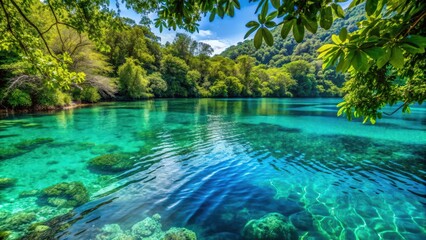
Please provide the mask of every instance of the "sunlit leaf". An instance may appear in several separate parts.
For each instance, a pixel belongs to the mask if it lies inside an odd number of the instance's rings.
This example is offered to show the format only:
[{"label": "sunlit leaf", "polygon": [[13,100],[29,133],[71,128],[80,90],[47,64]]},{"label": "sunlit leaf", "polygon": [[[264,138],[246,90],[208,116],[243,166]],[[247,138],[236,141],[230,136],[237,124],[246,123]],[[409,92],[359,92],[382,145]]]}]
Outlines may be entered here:
[{"label": "sunlit leaf", "polygon": [[396,68],[402,68],[404,65],[404,58],[402,49],[399,47],[395,47],[393,48],[392,49],[391,56],[389,60],[390,63]]}]

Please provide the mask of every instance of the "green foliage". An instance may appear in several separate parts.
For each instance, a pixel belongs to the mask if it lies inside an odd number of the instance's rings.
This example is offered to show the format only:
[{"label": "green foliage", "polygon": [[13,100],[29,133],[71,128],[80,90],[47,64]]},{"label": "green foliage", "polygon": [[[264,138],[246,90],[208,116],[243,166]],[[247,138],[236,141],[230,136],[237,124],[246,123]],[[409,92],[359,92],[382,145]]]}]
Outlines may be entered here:
[{"label": "green foliage", "polygon": [[85,102],[94,103],[98,102],[101,98],[100,94],[99,94],[97,89],[93,87],[85,87],[81,92],[81,100]]},{"label": "green foliage", "polygon": [[167,85],[166,81],[164,81],[160,73],[156,72],[148,76],[147,79],[149,82],[149,87],[152,91],[155,97],[163,97],[165,93],[167,90]]},{"label": "green foliage", "polygon": [[304,97],[308,97],[317,96],[316,87],[316,82],[315,77],[313,73],[314,71],[312,67],[308,62],[303,60],[299,60],[285,65],[283,68],[288,71],[291,77],[298,83],[292,86],[292,90],[295,96]]},{"label": "green foliage", "polygon": [[230,76],[226,78],[225,81],[227,88],[227,92],[229,97],[237,97],[241,96],[242,91],[244,86],[238,78],[233,76]]},{"label": "green foliage", "polygon": [[228,97],[228,92],[226,82],[222,80],[217,80],[214,85],[210,88],[210,93],[211,91],[212,96],[217,97]]},{"label": "green foliage", "polygon": [[191,95],[191,91],[195,91],[194,87],[192,82],[188,82],[186,78],[189,68],[185,61],[180,58],[169,55],[165,55],[162,61],[162,66],[161,71],[163,78],[167,83],[168,88],[167,89],[165,96],[170,97],[187,97]]},{"label": "green foliage", "polygon": [[58,107],[62,107],[70,104],[72,99],[71,100],[71,96],[57,89],[44,88],[39,91],[35,97],[35,100],[37,107],[45,109],[47,108]]},{"label": "green foliage", "polygon": [[32,102],[31,98],[29,94],[19,89],[16,89],[11,92],[11,93],[7,98],[7,103],[13,108],[28,107],[32,106]]},{"label": "green foliage", "polygon": [[[338,115],[345,113],[349,120],[353,117],[363,117],[365,122],[369,120],[374,124],[384,113],[380,110],[387,104],[393,105],[401,102],[402,112],[409,112],[409,105],[415,102],[422,103],[426,96],[424,62],[426,43],[425,31],[426,27],[425,14],[426,2],[419,3],[411,1],[388,1],[386,7],[380,2],[373,0],[367,0],[365,7],[366,12],[369,17],[363,21],[358,30],[349,34],[342,33],[338,35],[332,35],[332,44],[327,44],[318,49],[319,58],[323,60],[323,69],[332,66],[336,66],[337,71],[349,72],[350,80],[345,83],[344,89],[346,93],[344,101],[339,105],[340,109]],[[352,2],[353,7],[363,1]]]},{"label": "green foliage", "polygon": [[134,99],[148,98],[152,96],[151,91],[148,86],[150,84],[146,78],[146,71],[136,63],[132,58],[128,58],[124,64],[118,68],[119,82],[119,90],[121,95],[127,98]]}]

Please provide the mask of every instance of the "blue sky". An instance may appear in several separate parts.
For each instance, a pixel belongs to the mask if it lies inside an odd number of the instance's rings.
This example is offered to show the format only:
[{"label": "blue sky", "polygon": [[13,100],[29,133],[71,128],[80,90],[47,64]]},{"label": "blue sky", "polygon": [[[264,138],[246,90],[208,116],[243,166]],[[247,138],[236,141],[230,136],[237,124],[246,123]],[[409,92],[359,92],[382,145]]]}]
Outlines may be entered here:
[{"label": "blue sky", "polygon": [[[217,17],[213,23],[208,21],[209,14],[201,20],[198,33],[196,32],[190,35],[192,38],[198,41],[206,43],[212,46],[216,55],[230,46],[238,43],[244,41],[244,36],[248,29],[244,26],[249,20],[254,20],[258,17],[254,13],[257,6],[257,2],[253,3],[249,3],[243,0],[241,1],[241,9],[235,12],[235,16],[232,18],[227,16],[223,20]],[[161,37],[161,43],[171,42],[174,39],[176,32],[186,32],[183,30],[171,31],[165,30],[161,33],[154,26],[150,26],[152,30],[157,36]],[[131,18],[137,22],[141,19],[140,15],[131,10],[125,9],[125,6],[120,6],[121,12],[120,16]],[[343,3],[342,6],[346,7],[349,3]],[[114,9],[116,5],[111,4],[113,7]],[[154,15],[150,18],[155,19]]]}]

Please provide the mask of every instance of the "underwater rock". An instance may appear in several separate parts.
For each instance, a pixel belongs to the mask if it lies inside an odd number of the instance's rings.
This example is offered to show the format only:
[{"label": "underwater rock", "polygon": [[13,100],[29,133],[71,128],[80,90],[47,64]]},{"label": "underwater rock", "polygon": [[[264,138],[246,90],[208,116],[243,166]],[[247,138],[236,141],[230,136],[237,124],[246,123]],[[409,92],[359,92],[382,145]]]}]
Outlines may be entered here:
[{"label": "underwater rock", "polygon": [[90,169],[99,171],[104,172],[114,173],[119,172],[130,169],[132,168],[134,164],[134,160],[129,158],[132,156],[129,154],[124,154],[120,153],[122,154],[108,154],[96,157],[92,159],[88,162],[88,165]]},{"label": "underwater rock", "polygon": [[132,236],[125,233],[124,232],[118,224],[107,224],[101,229],[101,233],[97,235],[96,236],[96,240],[133,240],[136,239]]},{"label": "underwater rock", "polygon": [[13,178],[0,178],[0,190],[7,188],[14,187],[12,186],[16,185],[17,179]]},{"label": "underwater rock", "polygon": [[161,229],[162,225],[159,221],[162,217],[158,214],[156,214],[151,217],[148,217],[132,226],[131,231],[132,229],[132,235],[137,239],[143,239],[145,240],[145,238],[150,239],[161,239],[164,237],[164,233]]},{"label": "underwater rock", "polygon": [[67,229],[71,225],[67,222],[73,217],[73,213],[71,211],[67,213],[53,218],[47,221],[39,223],[35,223],[30,226],[27,230],[24,237],[20,238],[22,240],[33,240],[37,239],[48,240],[57,240],[58,238],[56,237],[57,233],[61,232]]},{"label": "underwater rock", "polygon": [[34,197],[38,196],[40,193],[40,191],[38,190],[30,190],[28,191],[24,191],[19,194],[19,198]]},{"label": "underwater rock", "polygon": [[243,238],[247,240],[256,240],[260,239],[265,240],[289,240],[298,239],[298,235],[295,228],[292,224],[288,222],[282,214],[276,213],[270,213],[259,219],[250,220],[245,226],[243,230]]},{"label": "underwater rock", "polygon": [[0,161],[16,157],[21,155],[27,152],[22,150],[21,150],[14,147],[10,147],[6,148],[0,148]]},{"label": "underwater rock", "polygon": [[172,227],[165,233],[164,240],[196,240],[197,238],[196,233],[188,229],[184,228],[178,228]]},{"label": "underwater rock", "polygon": [[37,139],[25,140],[15,144],[14,145],[17,149],[26,150],[32,150],[44,144],[49,143],[54,141],[54,139],[50,138],[35,138]]},{"label": "underwater rock", "polygon": [[28,212],[22,211],[17,213],[12,215],[12,214],[7,218],[6,219],[1,221],[0,226],[0,230],[4,231],[5,230],[9,231],[10,230],[17,231],[21,231],[25,229],[27,225],[34,221],[36,218],[36,214],[33,212]]},{"label": "underwater rock", "polygon": [[76,207],[81,205],[89,201],[89,195],[87,190],[84,185],[80,182],[72,182],[68,183],[64,182],[49,187],[42,190],[41,194],[39,197],[39,199],[42,204],[46,204],[51,205],[57,207]]},{"label": "underwater rock", "polygon": [[313,224],[314,220],[312,216],[309,212],[305,211],[301,211],[290,216],[290,220],[293,225],[298,229],[305,231],[308,231],[314,229],[314,225]]}]

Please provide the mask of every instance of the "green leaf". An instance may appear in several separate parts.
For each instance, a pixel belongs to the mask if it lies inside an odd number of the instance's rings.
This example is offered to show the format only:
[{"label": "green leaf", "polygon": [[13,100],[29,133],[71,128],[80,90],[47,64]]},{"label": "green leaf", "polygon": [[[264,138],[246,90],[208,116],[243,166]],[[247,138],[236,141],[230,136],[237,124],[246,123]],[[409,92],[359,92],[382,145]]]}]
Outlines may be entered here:
[{"label": "green leaf", "polygon": [[336,67],[336,71],[338,72],[342,72],[342,69],[345,63],[345,54],[342,54],[340,57],[338,65]]},{"label": "green leaf", "polygon": [[257,14],[260,8],[264,3],[265,5],[265,1],[267,0],[261,0],[258,5],[255,11],[256,15]]},{"label": "green leaf", "polygon": [[391,50],[387,48],[387,49],[384,50],[384,54],[380,57],[379,58],[377,62],[377,65],[379,69],[383,67],[389,60],[391,55]]},{"label": "green leaf", "polygon": [[331,55],[332,55],[334,51],[336,51],[340,48],[336,46],[333,47],[327,50],[322,52],[318,55],[318,59],[323,59],[325,62],[330,56]]},{"label": "green leaf", "polygon": [[417,46],[418,45],[407,44],[409,43],[403,43],[401,46],[403,49],[410,53],[415,54],[420,53],[424,53],[425,51],[425,49]]},{"label": "green leaf", "polygon": [[382,57],[385,53],[384,49],[380,47],[371,47],[373,48],[364,49],[363,51],[369,56],[373,59],[377,61],[378,59]]},{"label": "green leaf", "polygon": [[259,23],[255,21],[251,21],[249,22],[245,25],[245,26],[249,28],[254,27],[258,27],[259,25]]},{"label": "green leaf", "polygon": [[278,14],[278,12],[276,11],[274,11],[270,13],[266,18],[267,21],[270,21],[276,18]]},{"label": "green leaf", "polygon": [[345,57],[343,65],[342,64],[341,70],[342,72],[346,72],[349,68],[350,67],[353,60],[354,59],[355,51],[350,51]]},{"label": "green leaf", "polygon": [[320,47],[317,51],[317,52],[321,52],[319,53],[330,50],[330,48],[337,47],[335,44],[324,44],[324,45]]},{"label": "green leaf", "polygon": [[334,65],[338,57],[343,53],[341,49],[340,49],[335,53],[331,53],[331,57],[326,60],[328,61],[324,61],[323,65],[322,66],[323,70],[324,69],[330,68],[329,67]]},{"label": "green leaf", "polygon": [[411,35],[406,38],[406,42],[412,43],[420,47],[426,48],[426,37],[421,36],[417,35]]},{"label": "green leaf", "polygon": [[265,26],[269,28],[272,28],[276,26],[276,23],[272,21],[269,21],[265,23]]},{"label": "green leaf", "polygon": [[393,47],[395,48],[392,48],[391,58],[390,56],[389,62],[396,68],[402,68],[404,65],[404,58],[402,50],[400,47]]},{"label": "green leaf", "polygon": [[320,22],[320,26],[326,30],[327,30],[332,26],[333,20],[332,9],[329,5],[328,7],[321,9],[320,15],[321,17]]},{"label": "green leaf", "polygon": [[293,28],[293,35],[295,40],[299,43],[303,40],[304,36],[304,25],[300,22],[301,23],[297,23],[297,21],[294,21]]},{"label": "green leaf", "polygon": [[365,1],[363,0],[353,0],[350,4],[348,8],[349,8],[349,9],[354,7],[362,3],[363,2]]},{"label": "green leaf", "polygon": [[339,37],[342,42],[346,41],[348,32],[346,28],[345,27],[341,29],[339,35]]},{"label": "green leaf", "polygon": [[342,42],[338,36],[334,34],[331,36],[332,41],[336,44],[341,44]]},{"label": "green leaf", "polygon": [[235,13],[234,10],[235,9],[231,6],[228,11],[228,15],[231,17],[233,17]]},{"label": "green leaf", "polygon": [[363,55],[362,51],[356,50],[352,61],[352,66],[353,66],[355,70],[360,71],[362,72],[365,67],[368,63],[368,59]]},{"label": "green leaf", "polygon": [[254,39],[254,45],[256,49],[259,49],[260,48],[262,44],[263,38],[262,34],[263,32],[262,28],[261,27],[256,33]]},{"label": "green leaf", "polygon": [[241,7],[240,2],[238,0],[234,0],[234,2],[235,8],[240,9]]},{"label": "green leaf", "polygon": [[263,32],[263,37],[267,45],[272,46],[274,42],[274,40],[271,32],[266,28],[261,28]]},{"label": "green leaf", "polygon": [[343,113],[345,109],[346,108],[340,107],[337,113],[337,116],[341,116]]},{"label": "green leaf", "polygon": [[283,39],[287,37],[293,25],[294,19],[290,20],[284,20],[284,21],[281,31],[281,36]]},{"label": "green leaf", "polygon": [[343,9],[339,4],[333,3],[332,6],[335,13],[339,18],[344,18],[345,16],[344,10]]},{"label": "green leaf", "polygon": [[266,17],[268,13],[269,7],[269,3],[267,0],[266,2],[263,6],[261,12],[262,17],[265,18],[266,18]]},{"label": "green leaf", "polygon": [[280,6],[280,0],[271,0],[272,6],[276,9],[278,9]]},{"label": "green leaf", "polygon": [[244,39],[245,39],[250,36],[253,32],[257,30],[259,26],[257,26],[252,28],[245,34]]},{"label": "green leaf", "polygon": [[213,9],[210,15],[209,20],[211,22],[215,19],[216,13],[216,9]]},{"label": "green leaf", "polygon": [[366,2],[365,9],[367,13],[368,17],[369,16],[373,15],[377,8],[378,4],[378,0],[367,0]]},{"label": "green leaf", "polygon": [[316,20],[317,19],[309,19],[304,15],[302,15],[302,22],[308,31],[310,31],[310,32],[315,34],[316,33],[318,28],[318,24]]}]

